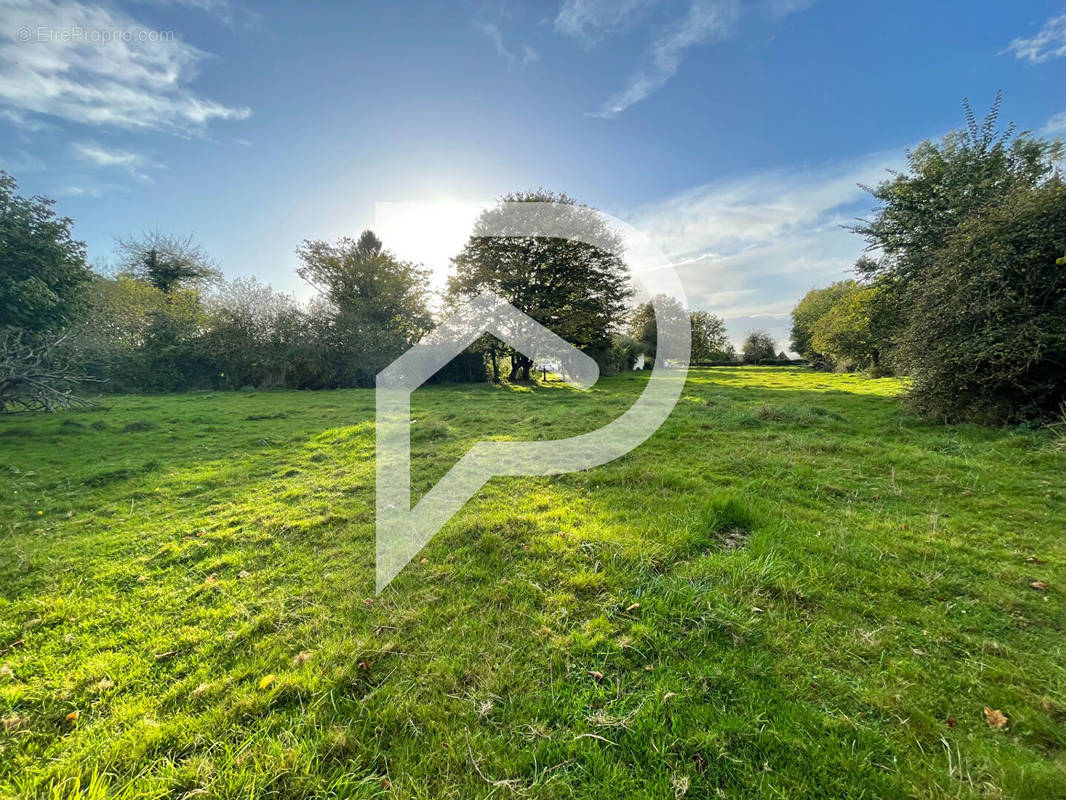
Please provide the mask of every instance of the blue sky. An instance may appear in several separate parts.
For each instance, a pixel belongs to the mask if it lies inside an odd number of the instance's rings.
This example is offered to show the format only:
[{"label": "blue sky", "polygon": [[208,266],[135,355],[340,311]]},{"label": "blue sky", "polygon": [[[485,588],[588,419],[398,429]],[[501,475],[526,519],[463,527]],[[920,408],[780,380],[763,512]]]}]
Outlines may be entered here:
[{"label": "blue sky", "polygon": [[[55,196],[96,263],[108,259],[115,238],[156,227],[195,235],[230,276],[251,275],[305,298],[309,293],[293,272],[300,240],[355,235],[373,222],[375,202],[485,201],[511,190],[541,186],[559,190],[626,220],[655,238],[678,263],[692,306],[724,315],[734,339],[763,326],[785,343],[790,308],[807,289],[845,276],[863,242],[839,227],[870,207],[857,182],[874,182],[902,161],[904,148],[960,125],[963,96],[982,114],[998,88],[1004,92],[1003,118],[1035,131],[1066,137],[1066,2],[831,2],[827,0],[555,0],[551,2],[462,2],[254,3],[219,0],[100,2],[0,0],[0,165],[18,178],[24,192]],[[385,244],[444,273],[449,249],[431,230],[390,231]]]}]

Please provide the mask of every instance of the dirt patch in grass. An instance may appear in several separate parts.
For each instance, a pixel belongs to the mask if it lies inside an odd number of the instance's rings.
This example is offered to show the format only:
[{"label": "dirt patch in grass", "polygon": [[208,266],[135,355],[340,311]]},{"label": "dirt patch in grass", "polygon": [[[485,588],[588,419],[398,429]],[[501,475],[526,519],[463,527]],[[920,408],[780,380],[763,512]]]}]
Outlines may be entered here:
[{"label": "dirt patch in grass", "polygon": [[141,420],[126,424],[121,430],[122,433],[128,433],[145,432],[158,430],[159,426],[156,422],[149,420]]},{"label": "dirt patch in grass", "polygon": [[722,549],[728,552],[742,548],[746,546],[751,534],[750,530],[740,527],[731,527],[714,533],[720,544]]}]

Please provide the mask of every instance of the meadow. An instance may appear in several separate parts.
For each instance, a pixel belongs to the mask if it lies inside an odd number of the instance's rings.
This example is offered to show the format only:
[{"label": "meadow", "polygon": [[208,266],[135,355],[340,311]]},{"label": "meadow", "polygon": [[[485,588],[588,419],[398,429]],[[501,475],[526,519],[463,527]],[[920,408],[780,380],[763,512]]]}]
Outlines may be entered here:
[{"label": "meadow", "polygon": [[[484,487],[382,594],[374,594],[374,396],[371,390],[205,393],[109,397],[95,410],[0,419],[0,797],[351,798],[1066,798],[1066,458],[1047,431],[932,425],[901,411],[898,381],[787,368],[693,369],[671,419],[642,446],[615,462],[586,472],[547,478],[496,478]],[[412,448],[415,492],[427,489],[479,438],[542,439],[588,431],[623,412],[648,379],[641,373],[607,378],[585,393],[559,386],[427,386],[413,396]]]}]

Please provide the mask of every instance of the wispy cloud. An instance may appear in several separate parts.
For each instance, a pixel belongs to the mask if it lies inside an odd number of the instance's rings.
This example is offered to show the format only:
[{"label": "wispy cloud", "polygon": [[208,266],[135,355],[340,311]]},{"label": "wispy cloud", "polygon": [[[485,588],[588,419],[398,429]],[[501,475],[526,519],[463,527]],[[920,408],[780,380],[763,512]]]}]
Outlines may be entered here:
[{"label": "wispy cloud", "polygon": [[701,0],[691,4],[688,14],[681,23],[663,35],[652,45],[648,64],[632,76],[625,88],[608,99],[594,116],[612,117],[644,99],[667,83],[679,69],[684,51],[692,46],[723,38],[729,33],[739,11],[739,4],[734,0]]},{"label": "wispy cloud", "polygon": [[593,43],[623,28],[642,12],[659,3],[661,0],[565,0],[554,21],[555,29],[562,34]]},{"label": "wispy cloud", "polygon": [[1066,57],[1066,13],[1057,17],[1049,18],[1042,29],[1034,36],[1030,38],[1018,38],[1013,40],[1006,50],[1015,53],[1016,58],[1026,60],[1032,63],[1042,63],[1054,58]]},{"label": "wispy cloud", "polygon": [[[26,0],[0,0],[5,22],[0,31],[0,105],[28,120],[30,114],[47,115],[82,124],[130,129],[160,130],[183,135],[201,134],[213,121],[245,119],[251,112],[247,108],[228,106],[195,93],[187,86],[207,54],[177,38],[148,29],[117,9],[68,0],[44,4]],[[21,42],[27,31],[36,37],[36,31],[67,33]],[[72,31],[112,33],[108,37],[71,36]]]},{"label": "wispy cloud", "polygon": [[1040,134],[1044,136],[1059,136],[1066,135],[1066,112],[1060,112],[1050,118],[1040,130]]},{"label": "wispy cloud", "polygon": [[88,188],[76,185],[66,185],[58,188],[54,193],[60,197],[85,197],[83,196],[97,197],[101,197],[101,191],[95,188]]},{"label": "wispy cloud", "polygon": [[161,166],[159,165],[150,165],[146,159],[140,154],[124,150],[107,148],[93,142],[82,142],[73,144],[74,153],[83,160],[97,167],[121,169],[134,176],[144,180],[151,180],[150,176],[143,170],[149,166]]},{"label": "wispy cloud", "polygon": [[43,121],[33,118],[22,112],[10,109],[0,110],[0,118],[28,132],[37,132],[49,129],[51,126]]},{"label": "wispy cloud", "polygon": [[[648,51],[645,64],[632,75],[624,88],[610,97],[592,116],[606,118],[614,117],[662,88],[680,69],[686,51],[691,48],[726,39],[733,34],[742,15],[748,11],[759,10],[776,22],[789,14],[809,8],[815,0],[767,0],[746,4],[738,0],[690,0],[686,15],[659,32]],[[628,0],[614,5],[598,0],[567,0],[556,19],[556,29],[569,35],[585,37],[602,35],[623,26],[632,16],[654,4],[654,0]]]},{"label": "wispy cloud", "polygon": [[517,65],[524,67],[539,60],[539,53],[532,47],[528,45],[521,45],[521,53],[517,54],[506,46],[502,32],[496,24],[487,22],[475,21],[474,25],[479,30],[494,44],[497,55],[505,59],[509,70]]},{"label": "wispy cloud", "polygon": [[261,15],[249,8],[245,4],[231,0],[138,0],[138,2],[151,3],[158,5],[176,5],[202,12],[217,19],[224,24],[231,28],[236,28],[239,24],[249,26],[261,20]]},{"label": "wispy cloud", "polygon": [[727,181],[698,186],[633,211],[626,219],[653,239],[670,256],[686,288],[691,307],[710,310],[732,321],[731,334],[741,337],[748,327],[767,327],[782,344],[786,340],[790,311],[807,290],[846,277],[865,246],[863,240],[843,227],[869,207],[867,196],[858,184],[872,185],[887,177],[885,169],[905,167],[902,149],[873,153],[844,162],[809,168],[792,168],[754,174]]}]

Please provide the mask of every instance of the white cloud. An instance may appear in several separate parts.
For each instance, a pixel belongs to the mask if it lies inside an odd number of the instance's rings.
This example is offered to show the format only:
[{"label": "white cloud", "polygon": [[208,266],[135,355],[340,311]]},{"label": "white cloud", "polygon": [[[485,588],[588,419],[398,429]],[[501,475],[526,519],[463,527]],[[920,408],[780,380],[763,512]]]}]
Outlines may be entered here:
[{"label": "white cloud", "polygon": [[505,45],[502,33],[497,24],[475,21],[474,25],[479,30],[494,44],[497,55],[505,59],[510,70],[518,63],[522,68],[541,59],[539,53],[529,45],[523,45],[520,57]]},{"label": "white cloud", "polygon": [[98,144],[97,143],[75,143],[72,148],[80,158],[98,167],[121,169],[136,177],[146,180],[151,178],[141,170],[149,165],[145,158],[139,154],[119,149],[109,149]]},{"label": "white cloud", "polygon": [[660,0],[565,0],[560,9],[554,22],[556,30],[565,35],[590,42],[594,42],[622,28],[640,12],[656,4]]},{"label": "white cloud", "polygon": [[243,5],[229,0],[137,0],[141,2],[152,3],[159,5],[176,5],[202,12],[217,19],[231,28],[236,27],[239,22],[246,24],[251,24],[260,20],[260,15]]},{"label": "white cloud", "polygon": [[836,215],[838,210],[863,199],[864,193],[857,183],[871,184],[885,178],[884,167],[899,165],[900,154],[893,151],[872,154],[850,162],[830,165],[817,169],[795,169],[771,171],[728,181],[693,187],[663,201],[636,210],[632,221],[638,228],[653,235],[672,257],[685,260],[697,254],[715,253],[714,260],[798,231],[810,230]]},{"label": "white cloud", "polygon": [[808,9],[814,4],[815,0],[766,0],[765,7],[767,14],[773,19],[781,19],[793,13],[796,13]]},{"label": "white cloud", "polygon": [[[200,133],[214,120],[242,120],[251,114],[248,108],[231,107],[194,93],[188,84],[206,53],[164,32],[149,30],[119,10],[70,0],[44,4],[26,0],[0,0],[5,22],[0,32],[0,104],[19,115],[34,114],[48,115],[83,124],[123,128],[161,130],[184,135]],[[19,41],[29,33],[31,41]]]},{"label": "white cloud", "polygon": [[24,113],[9,109],[0,110],[0,118],[4,119],[12,124],[29,132],[37,132],[49,129],[51,126],[37,119],[30,118]]},{"label": "white cloud", "polygon": [[690,307],[712,311],[730,321],[730,334],[739,339],[752,327],[766,327],[782,345],[787,341],[790,311],[807,290],[847,277],[866,244],[860,237],[842,227],[869,208],[868,196],[857,184],[872,185],[887,177],[884,169],[905,167],[902,149],[869,154],[846,162],[811,168],[782,169],[695,187],[625,215],[626,220],[648,235],[670,256],[685,287]]},{"label": "white cloud", "polygon": [[[815,0],[763,0],[745,5],[739,0],[690,0],[687,15],[680,21],[660,32],[653,42],[646,58],[646,64],[632,75],[625,88],[610,97],[592,116],[606,118],[614,117],[652,94],[666,84],[680,69],[684,54],[690,48],[726,39],[733,33],[742,14],[753,9],[761,10],[773,20],[778,21],[787,15],[810,7]],[[622,26],[638,11],[650,5],[655,0],[631,0],[613,5],[601,0],[567,0],[556,20],[556,28],[570,35],[587,37],[609,33]]]},{"label": "white cloud", "polygon": [[1060,112],[1050,118],[1040,130],[1040,134],[1044,136],[1054,137],[1059,136],[1066,136],[1066,112]]},{"label": "white cloud", "polygon": [[80,197],[85,196],[98,197],[102,196],[100,190],[93,188],[87,188],[75,185],[65,185],[56,190],[55,194],[60,197]]},{"label": "white cloud", "polygon": [[1016,58],[1027,60],[1031,63],[1042,63],[1052,59],[1066,56],[1066,13],[1057,17],[1049,18],[1042,29],[1032,38],[1018,38],[1013,40],[1006,50],[1015,52]]},{"label": "white cloud", "polygon": [[626,88],[609,98],[594,116],[612,117],[644,99],[660,88],[674,76],[679,69],[684,51],[689,47],[725,37],[729,32],[740,8],[735,0],[697,0],[691,4],[688,15],[680,24],[657,39],[651,49],[648,64],[632,76]]}]

